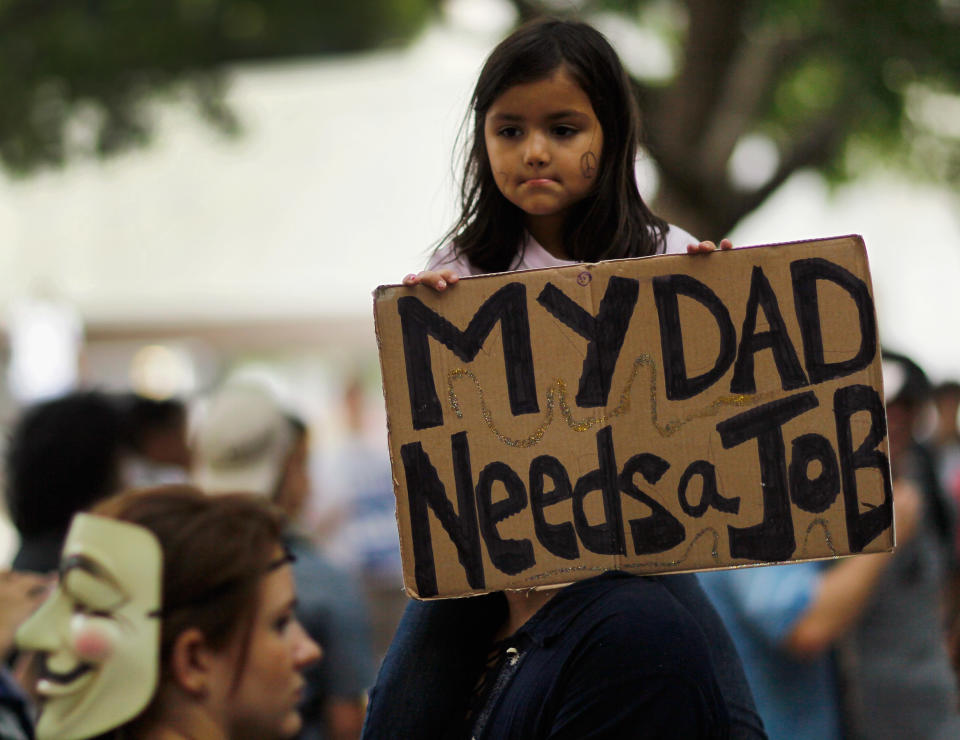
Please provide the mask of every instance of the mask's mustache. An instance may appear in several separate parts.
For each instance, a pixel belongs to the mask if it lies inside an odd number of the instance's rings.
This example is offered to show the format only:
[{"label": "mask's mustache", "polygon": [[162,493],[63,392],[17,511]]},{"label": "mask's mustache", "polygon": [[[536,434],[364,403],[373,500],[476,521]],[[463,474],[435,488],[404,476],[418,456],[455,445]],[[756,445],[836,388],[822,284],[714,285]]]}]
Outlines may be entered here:
[{"label": "mask's mustache", "polygon": [[46,657],[41,662],[39,673],[39,678],[55,683],[62,684],[69,684],[93,669],[93,665],[89,663],[81,663],[71,670],[64,673],[54,671],[49,668]]}]

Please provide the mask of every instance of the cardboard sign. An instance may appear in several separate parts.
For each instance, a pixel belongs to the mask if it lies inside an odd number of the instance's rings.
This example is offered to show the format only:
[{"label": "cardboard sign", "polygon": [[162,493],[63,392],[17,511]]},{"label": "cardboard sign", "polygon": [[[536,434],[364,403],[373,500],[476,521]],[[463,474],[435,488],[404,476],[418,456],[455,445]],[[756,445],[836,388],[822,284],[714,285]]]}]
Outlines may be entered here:
[{"label": "cardboard sign", "polygon": [[860,236],[739,249],[705,256],[662,256],[466,278],[441,295],[426,287],[382,286],[374,296],[406,589],[416,598],[446,597],[571,582],[609,569],[653,573],[822,558],[892,549],[892,502],[877,327],[865,249]]}]

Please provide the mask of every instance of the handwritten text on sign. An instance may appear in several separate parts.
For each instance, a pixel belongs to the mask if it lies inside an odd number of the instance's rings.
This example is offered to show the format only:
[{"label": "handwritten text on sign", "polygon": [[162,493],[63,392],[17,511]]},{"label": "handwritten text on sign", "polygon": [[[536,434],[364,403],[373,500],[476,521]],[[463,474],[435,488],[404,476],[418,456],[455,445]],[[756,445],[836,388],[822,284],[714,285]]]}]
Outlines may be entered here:
[{"label": "handwritten text on sign", "polygon": [[572,581],[612,567],[649,573],[818,557],[890,549],[892,510],[876,324],[863,244],[856,237],[689,256],[622,261],[465,279],[443,296],[423,288],[380,288],[376,308],[407,587],[417,597],[433,597]]}]

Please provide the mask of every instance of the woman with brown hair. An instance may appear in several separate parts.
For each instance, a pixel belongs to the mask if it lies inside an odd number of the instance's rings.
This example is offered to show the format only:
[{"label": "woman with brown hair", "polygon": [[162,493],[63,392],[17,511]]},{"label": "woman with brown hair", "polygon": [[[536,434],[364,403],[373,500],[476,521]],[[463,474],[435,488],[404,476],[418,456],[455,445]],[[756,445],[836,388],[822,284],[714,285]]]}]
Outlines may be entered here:
[{"label": "woman with brown hair", "polygon": [[239,493],[210,497],[191,487],[177,486],[130,492],[103,502],[90,513],[76,516],[63,549],[60,586],[46,604],[19,630],[20,647],[41,652],[37,690],[44,702],[37,729],[38,737],[68,740],[97,737],[148,740],[203,738],[233,740],[243,738],[280,739],[294,736],[302,724],[297,709],[303,684],[301,671],[320,657],[318,646],[306,635],[293,614],[295,596],[289,556],[282,547],[283,517],[262,501]]}]

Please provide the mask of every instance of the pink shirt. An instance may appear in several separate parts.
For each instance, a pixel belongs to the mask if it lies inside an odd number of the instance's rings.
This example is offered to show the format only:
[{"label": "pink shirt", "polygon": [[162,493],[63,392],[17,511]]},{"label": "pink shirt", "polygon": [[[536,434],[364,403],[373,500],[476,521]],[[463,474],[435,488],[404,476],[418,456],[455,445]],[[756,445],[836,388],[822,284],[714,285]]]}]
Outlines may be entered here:
[{"label": "pink shirt", "polygon": [[[509,271],[559,267],[577,264],[577,261],[558,259],[552,255],[529,234],[525,232],[524,248],[518,252],[516,259],[510,266]],[[459,276],[483,275],[483,271],[468,262],[466,258],[455,254],[452,243],[447,243],[435,252],[429,261],[427,269],[454,269]],[[670,225],[665,240],[665,254],[684,254],[688,245],[700,243],[697,239],[681,228]]]}]

